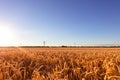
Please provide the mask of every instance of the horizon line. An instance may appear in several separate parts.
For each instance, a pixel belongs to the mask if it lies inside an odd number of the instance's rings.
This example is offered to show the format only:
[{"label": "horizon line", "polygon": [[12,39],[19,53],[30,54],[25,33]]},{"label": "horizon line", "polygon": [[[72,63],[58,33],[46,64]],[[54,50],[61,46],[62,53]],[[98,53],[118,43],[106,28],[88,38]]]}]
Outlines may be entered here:
[{"label": "horizon line", "polygon": [[25,46],[0,46],[0,48],[120,48],[120,45],[108,45],[110,46],[106,45],[107,46],[103,45],[100,45],[96,46],[94,45],[90,46],[92,45],[82,46],[68,46],[64,45],[58,46],[38,46],[30,45],[32,46],[28,45],[23,45]]}]

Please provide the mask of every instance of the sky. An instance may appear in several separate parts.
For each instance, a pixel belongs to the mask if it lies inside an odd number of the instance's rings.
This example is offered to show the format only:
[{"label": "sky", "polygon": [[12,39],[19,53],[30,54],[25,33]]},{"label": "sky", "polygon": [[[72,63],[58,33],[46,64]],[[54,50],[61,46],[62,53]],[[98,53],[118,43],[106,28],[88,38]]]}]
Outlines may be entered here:
[{"label": "sky", "polygon": [[[85,45],[120,45],[120,0],[0,0],[0,24],[8,26],[12,31],[13,34],[15,35],[11,41],[8,42],[12,45],[43,45],[43,41],[45,41],[47,46],[48,45],[76,45],[80,45],[78,46]],[[2,26],[0,26],[0,27],[4,27]]]}]

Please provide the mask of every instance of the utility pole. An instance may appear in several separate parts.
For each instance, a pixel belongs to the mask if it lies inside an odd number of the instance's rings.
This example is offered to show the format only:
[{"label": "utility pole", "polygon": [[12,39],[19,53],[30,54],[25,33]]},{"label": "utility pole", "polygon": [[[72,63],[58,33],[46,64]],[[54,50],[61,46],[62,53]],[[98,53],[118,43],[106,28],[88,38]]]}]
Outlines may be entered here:
[{"label": "utility pole", "polygon": [[43,46],[45,46],[45,41],[43,41]]}]

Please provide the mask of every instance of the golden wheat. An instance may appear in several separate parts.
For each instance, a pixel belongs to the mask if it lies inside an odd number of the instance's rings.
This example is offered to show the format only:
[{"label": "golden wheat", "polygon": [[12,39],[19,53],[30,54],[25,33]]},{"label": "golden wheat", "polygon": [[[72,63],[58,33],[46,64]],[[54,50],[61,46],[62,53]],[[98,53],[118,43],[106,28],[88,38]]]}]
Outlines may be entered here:
[{"label": "golden wheat", "polygon": [[120,80],[120,49],[118,48],[0,48],[0,80]]}]

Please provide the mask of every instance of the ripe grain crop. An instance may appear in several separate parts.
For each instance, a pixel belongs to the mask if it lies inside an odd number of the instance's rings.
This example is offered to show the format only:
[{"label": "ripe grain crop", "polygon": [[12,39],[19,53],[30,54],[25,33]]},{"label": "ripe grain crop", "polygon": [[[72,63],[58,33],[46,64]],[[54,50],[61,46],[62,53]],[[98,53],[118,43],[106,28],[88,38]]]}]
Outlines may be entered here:
[{"label": "ripe grain crop", "polygon": [[120,48],[0,48],[0,80],[120,80]]}]

